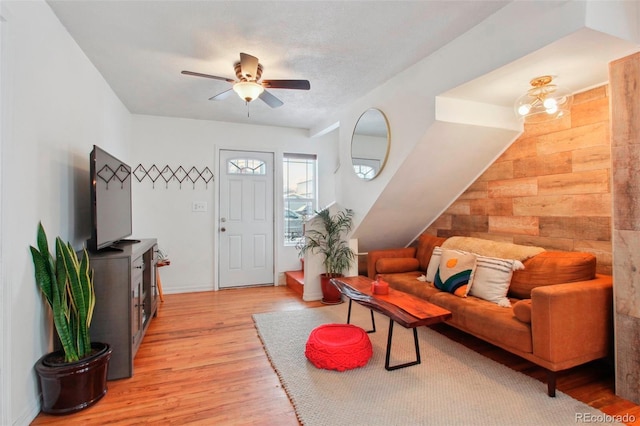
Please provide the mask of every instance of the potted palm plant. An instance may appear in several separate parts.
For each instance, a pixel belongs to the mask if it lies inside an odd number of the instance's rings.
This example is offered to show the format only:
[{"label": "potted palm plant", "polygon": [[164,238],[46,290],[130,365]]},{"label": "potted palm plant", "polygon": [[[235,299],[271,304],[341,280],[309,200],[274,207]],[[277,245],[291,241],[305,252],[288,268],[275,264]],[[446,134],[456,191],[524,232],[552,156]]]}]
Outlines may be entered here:
[{"label": "potted palm plant", "polygon": [[51,255],[45,230],[40,222],[37,234],[37,247],[30,247],[35,270],[35,280],[50,309],[61,349],[45,355],[37,361],[35,368],[38,375],[42,394],[42,411],[53,414],[69,414],[91,406],[106,394],[107,389],[106,384],[108,364],[112,351],[110,345],[104,343],[90,342],[89,330],[96,301],[93,285],[93,272],[89,265],[89,258],[85,248],[81,261],[77,256],[71,245],[56,237],[55,258]]},{"label": "potted palm plant", "polygon": [[342,237],[351,230],[353,223],[353,210],[347,208],[332,215],[328,208],[315,212],[319,224],[305,231],[305,237],[298,246],[299,251],[301,255],[307,252],[318,253],[324,256],[323,264],[326,272],[320,275],[323,297],[322,302],[328,304],[341,303],[341,295],[337,288],[330,283],[330,279],[342,276],[344,271],[349,268],[356,256],[349,246],[347,240]]}]

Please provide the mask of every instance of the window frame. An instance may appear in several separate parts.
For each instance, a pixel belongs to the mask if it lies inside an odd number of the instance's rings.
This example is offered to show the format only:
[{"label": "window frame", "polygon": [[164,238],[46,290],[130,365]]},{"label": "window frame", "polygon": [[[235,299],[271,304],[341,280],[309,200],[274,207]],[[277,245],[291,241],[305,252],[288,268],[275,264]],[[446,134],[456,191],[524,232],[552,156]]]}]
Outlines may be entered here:
[{"label": "window frame", "polygon": [[[318,200],[318,160],[316,154],[283,153],[282,168],[283,166],[283,210],[281,218],[283,224],[282,229],[282,235],[285,246],[296,246],[301,239],[304,229],[304,223],[307,217],[313,214],[317,208]],[[304,166],[307,179],[297,182],[291,179],[291,168],[294,163],[307,163]],[[303,194],[297,194],[291,190],[295,185],[297,188],[300,184],[304,185]],[[300,220],[289,217],[293,214],[300,214]],[[305,203],[307,206],[302,215],[297,210],[302,209]],[[293,221],[294,231],[291,230],[290,225]],[[294,238],[293,233],[300,236]],[[296,199],[291,196],[296,195]]]}]

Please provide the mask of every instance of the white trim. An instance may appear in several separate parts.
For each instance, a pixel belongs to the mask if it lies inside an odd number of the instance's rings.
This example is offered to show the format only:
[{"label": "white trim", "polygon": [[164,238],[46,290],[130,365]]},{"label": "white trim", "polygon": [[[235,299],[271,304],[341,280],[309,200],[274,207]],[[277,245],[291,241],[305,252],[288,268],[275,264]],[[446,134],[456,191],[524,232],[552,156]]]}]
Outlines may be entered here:
[{"label": "white trim", "polygon": [[[11,338],[11,282],[6,279],[4,267],[4,236],[5,222],[2,208],[3,202],[3,176],[0,172],[0,280],[3,284],[0,290],[0,352],[1,356],[0,367],[0,415],[0,424],[11,424],[10,408],[11,404],[11,367],[11,345],[7,344]],[[7,11],[2,8],[0,18],[0,171],[6,169],[2,166],[4,146],[6,140],[7,126],[8,122],[5,116],[8,109],[6,105],[7,100],[6,93],[8,86],[5,81],[7,74],[6,70],[7,62],[5,45],[7,37],[7,22],[5,16]]]}]

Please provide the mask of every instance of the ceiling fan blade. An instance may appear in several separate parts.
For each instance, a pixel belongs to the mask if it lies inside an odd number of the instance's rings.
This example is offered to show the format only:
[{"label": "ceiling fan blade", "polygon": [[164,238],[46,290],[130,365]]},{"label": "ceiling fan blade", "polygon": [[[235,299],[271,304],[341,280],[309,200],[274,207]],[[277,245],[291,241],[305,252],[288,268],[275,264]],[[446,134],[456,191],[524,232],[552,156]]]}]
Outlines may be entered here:
[{"label": "ceiling fan blade", "polygon": [[227,98],[233,93],[233,89],[231,88],[218,94],[208,99],[211,100],[218,101],[223,100]]},{"label": "ceiling fan blade", "polygon": [[262,84],[265,88],[280,89],[286,89],[309,90],[310,88],[310,82],[307,80],[263,80]]},{"label": "ceiling fan blade", "polygon": [[240,62],[242,75],[249,80],[257,80],[258,64],[259,66],[258,58],[248,54],[244,53],[240,53],[241,62]]},{"label": "ceiling fan blade", "polygon": [[283,105],[283,102],[279,99],[267,91],[265,89],[259,97],[259,98],[272,108],[277,108]]},{"label": "ceiling fan blade", "polygon": [[216,76],[212,75],[189,71],[183,70],[181,74],[199,77],[201,77],[219,80],[226,81],[232,83],[236,82],[235,81],[235,80],[223,77]]}]

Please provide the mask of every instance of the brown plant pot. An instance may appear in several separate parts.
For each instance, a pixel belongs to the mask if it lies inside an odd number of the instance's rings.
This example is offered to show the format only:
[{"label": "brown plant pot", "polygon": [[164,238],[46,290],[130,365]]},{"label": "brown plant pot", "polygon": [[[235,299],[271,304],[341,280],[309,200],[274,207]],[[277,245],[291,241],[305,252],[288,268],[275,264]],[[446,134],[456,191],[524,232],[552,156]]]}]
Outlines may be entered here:
[{"label": "brown plant pot", "polygon": [[320,274],[321,286],[323,297],[321,302],[324,304],[337,304],[342,303],[341,292],[330,282],[331,278],[337,278],[345,276],[341,274],[333,274],[331,275],[324,273]]},{"label": "brown plant pot", "polygon": [[61,350],[47,354],[38,360],[35,366],[39,379],[42,395],[42,412],[59,415],[75,413],[94,404],[102,398],[107,392],[107,379],[108,365],[112,352],[110,345],[104,343],[94,342],[92,346],[96,353],[79,361],[72,363],[54,365],[51,360],[64,355]]}]

